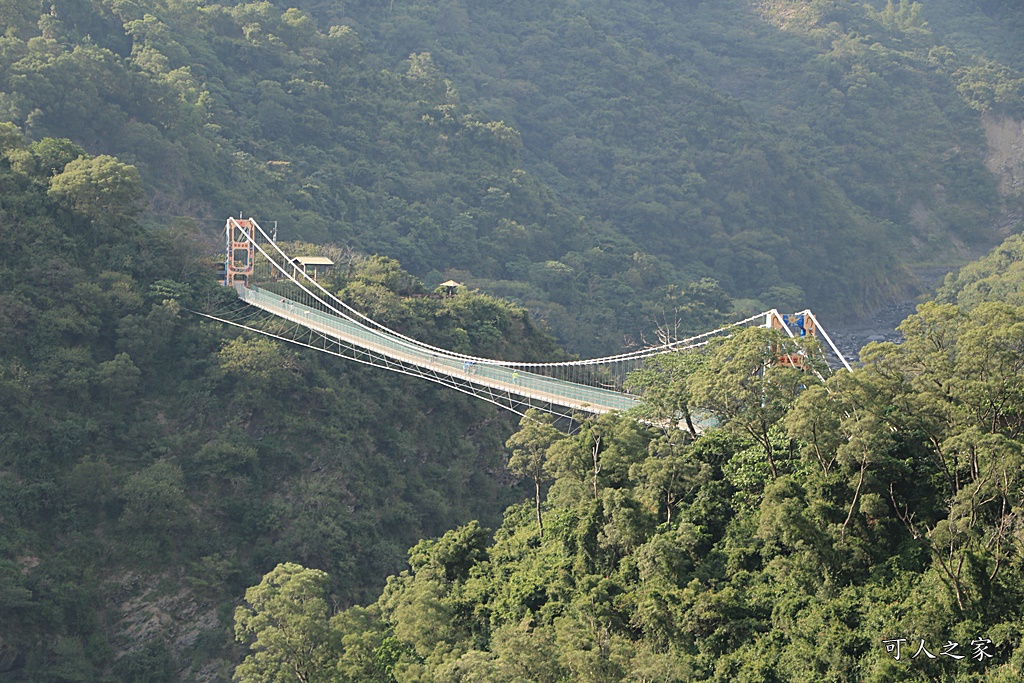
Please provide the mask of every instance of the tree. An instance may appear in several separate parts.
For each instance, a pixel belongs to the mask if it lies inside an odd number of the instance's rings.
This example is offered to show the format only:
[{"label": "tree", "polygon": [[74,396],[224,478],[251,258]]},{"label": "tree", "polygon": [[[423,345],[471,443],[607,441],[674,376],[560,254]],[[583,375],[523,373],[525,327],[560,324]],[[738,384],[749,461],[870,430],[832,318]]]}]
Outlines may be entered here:
[{"label": "tree", "polygon": [[[880,427],[908,442],[904,448],[917,450],[916,466],[932,475],[932,498],[923,497],[919,490],[893,478],[887,491],[893,510],[910,534],[930,552],[962,613],[982,598],[984,590],[971,575],[986,574],[988,583],[995,580],[1011,551],[1008,530],[1013,526],[1020,503],[1023,458],[1019,439],[1024,430],[1024,310],[998,302],[984,302],[969,313],[949,304],[925,303],[899,327],[906,340],[902,345],[880,344],[866,348],[864,381],[876,385],[876,400],[869,405]],[[937,499],[943,501],[935,512],[927,512]]]},{"label": "tree", "polygon": [[133,397],[138,387],[141,373],[128,354],[121,351],[112,360],[101,363],[97,369],[96,378],[98,386],[106,394],[110,404],[117,402],[129,402]]},{"label": "tree", "polygon": [[66,163],[61,171],[51,178],[48,194],[58,202],[102,224],[117,225],[137,215],[141,210],[143,191],[139,174],[135,167],[123,163],[108,155],[101,155],[91,158],[81,156]]},{"label": "tree", "polygon": [[510,437],[505,445],[513,451],[508,463],[509,470],[518,475],[529,477],[535,482],[535,506],[539,535],[543,538],[543,525],[541,511],[541,483],[550,479],[544,466],[547,450],[563,436],[551,423],[549,417],[534,409],[529,409],[520,422],[520,430]]},{"label": "tree", "polygon": [[678,432],[667,434],[649,444],[649,457],[640,462],[633,464],[630,468],[630,478],[638,482],[636,487],[638,498],[648,506],[660,520],[662,508],[665,512],[665,522],[670,525],[673,520],[672,513],[678,503],[709,479],[710,466],[697,460],[692,454],[686,453],[685,448],[681,443],[683,437]]},{"label": "tree", "polygon": [[248,642],[251,653],[235,670],[234,679],[240,683],[283,683],[287,682],[314,683],[332,681],[338,649],[332,640],[325,594],[328,578],[325,572],[292,563],[282,563],[264,576],[259,585],[247,589],[245,596],[246,605],[237,608],[235,614],[235,635],[239,642]]},{"label": "tree", "polygon": [[690,377],[705,361],[705,356],[697,352],[683,352],[657,355],[647,360],[643,368],[629,375],[626,385],[630,390],[640,390],[643,400],[638,412],[640,416],[654,423],[674,428],[679,419],[682,418],[690,435],[696,439],[697,433],[693,420],[691,408],[693,397],[690,387]]},{"label": "tree", "polygon": [[30,145],[30,150],[45,175],[49,177],[61,173],[70,162],[86,154],[84,149],[69,140],[60,138],[45,138]]},{"label": "tree", "polygon": [[161,459],[129,477],[125,483],[122,493],[125,503],[120,519],[120,526],[136,538],[138,550],[151,559],[158,552],[181,547],[181,536],[188,538],[193,530],[193,520],[184,486],[184,476],[180,467],[166,460]]},{"label": "tree", "polygon": [[776,331],[759,328],[749,328],[731,338],[713,342],[709,347],[708,359],[693,375],[689,385],[692,395],[698,397],[698,405],[716,417],[723,426],[752,438],[765,452],[772,478],[777,478],[778,474],[770,430],[784,416],[802,387],[815,377],[811,374],[794,368],[781,366],[777,361],[780,356],[794,355],[803,351],[796,342]]}]

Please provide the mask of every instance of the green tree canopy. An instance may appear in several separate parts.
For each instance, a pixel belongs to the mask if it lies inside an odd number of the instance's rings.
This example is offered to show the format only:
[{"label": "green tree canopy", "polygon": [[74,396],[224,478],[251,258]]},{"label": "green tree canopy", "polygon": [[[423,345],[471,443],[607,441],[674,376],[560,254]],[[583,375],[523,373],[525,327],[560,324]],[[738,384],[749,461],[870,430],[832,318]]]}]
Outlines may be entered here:
[{"label": "green tree canopy", "polygon": [[293,563],[283,563],[265,575],[259,585],[249,588],[244,596],[247,604],[235,610],[235,634],[239,642],[247,643],[250,653],[235,671],[234,679],[243,683],[284,683],[289,680],[310,683],[334,680],[334,664],[337,655],[332,647],[328,625],[328,608],[325,592],[328,576],[322,571],[305,568]]},{"label": "green tree canopy", "polygon": [[78,157],[67,162],[59,173],[55,174],[50,181],[49,195],[60,203],[82,214],[89,219],[115,225],[135,216],[140,212],[143,193],[140,177],[136,168],[107,155],[100,155],[92,158]]}]

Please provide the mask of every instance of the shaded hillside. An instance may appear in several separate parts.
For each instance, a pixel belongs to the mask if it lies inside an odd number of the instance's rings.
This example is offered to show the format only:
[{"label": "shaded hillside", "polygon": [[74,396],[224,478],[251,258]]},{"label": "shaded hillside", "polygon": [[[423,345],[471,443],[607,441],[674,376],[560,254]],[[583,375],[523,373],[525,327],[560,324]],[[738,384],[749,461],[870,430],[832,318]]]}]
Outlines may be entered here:
[{"label": "shaded hillside", "polygon": [[[227,665],[221,657],[231,641],[224,607],[238,591],[279,562],[295,560],[330,571],[342,603],[370,600],[413,542],[479,516],[497,522],[502,506],[513,499],[500,447],[513,425],[484,402],[421,381],[291,348],[200,319],[186,309],[222,305],[234,295],[214,284],[210,262],[194,253],[194,233],[145,230],[136,223],[143,191],[135,168],[108,156],[91,157],[66,139],[28,142],[9,125],[0,127],[0,353],[0,668],[0,681],[131,680],[194,680],[209,678]],[[522,309],[469,291],[450,299],[406,298],[406,289],[420,285],[391,262],[355,256],[348,278],[334,284],[374,298],[383,317],[437,343],[459,342],[468,352],[498,352],[524,358],[559,357],[551,338],[535,330]]]},{"label": "shaded hillside", "polygon": [[[459,2],[275,6],[265,3],[240,5],[57,3],[43,16],[29,0],[15,0],[1,20],[0,113],[32,136],[67,136],[93,153],[114,153],[139,168],[153,222],[190,217],[212,232],[224,213],[239,211],[279,222],[285,237],[342,243],[393,257],[432,284],[453,275],[524,302],[582,354],[609,351],[651,334],[656,319],[681,314],[689,330],[697,327],[679,296],[703,277],[715,278],[740,307],[812,305],[833,314],[867,309],[903,290],[911,280],[902,263],[909,258],[954,258],[949,245],[991,242],[998,196],[988,171],[978,113],[956,80],[970,56],[954,54],[900,11],[843,2],[817,3],[780,28],[778,19],[804,3],[767,3],[767,15],[745,2],[664,4],[525,3],[503,10]],[[1013,65],[986,77],[997,86],[1012,82]]]},{"label": "shaded hillside", "polygon": [[436,284],[445,273],[517,281],[519,300],[535,302],[548,318],[569,323],[568,309],[589,322],[562,325],[561,333],[581,350],[620,346],[623,331],[641,332],[671,281],[678,281],[670,264],[638,253],[636,247],[607,228],[579,218],[518,165],[519,133],[502,124],[473,116],[426,57],[399,74],[364,66],[358,36],[343,26],[320,32],[309,18],[294,10],[280,13],[266,3],[233,7],[177,5],[166,8],[119,5],[115,13],[100,4],[77,5],[41,18],[32,17],[28,3],[23,16],[5,14],[0,79],[0,118],[10,118],[34,136],[66,136],[94,152],[114,153],[136,165],[147,193],[149,223],[195,218],[211,234],[227,214],[241,210],[264,221],[278,220],[284,237],[336,242],[394,257]]},{"label": "shaded hillside", "polygon": [[[669,253],[674,263],[700,262],[740,297],[765,286],[763,266],[812,293],[846,291],[873,303],[873,291],[858,288],[831,265],[871,250],[898,248],[904,260],[963,259],[965,247],[992,244],[1001,200],[985,165],[988,149],[979,114],[989,111],[1021,118],[1022,64],[1011,49],[1013,32],[1004,22],[1011,10],[986,16],[971,3],[876,3],[731,0],[672,4],[580,2],[520,3],[514,12],[470,3],[397,3],[387,13],[373,3],[348,3],[341,11],[313,3],[310,8],[373,37],[369,54],[395,65],[412,51],[425,50],[458,82],[463,99],[522,132],[526,167],[539,173],[568,200],[609,221],[651,251]],[[928,16],[958,25],[976,40],[968,45],[947,29],[929,30]],[[882,262],[873,273],[893,268]]]}]

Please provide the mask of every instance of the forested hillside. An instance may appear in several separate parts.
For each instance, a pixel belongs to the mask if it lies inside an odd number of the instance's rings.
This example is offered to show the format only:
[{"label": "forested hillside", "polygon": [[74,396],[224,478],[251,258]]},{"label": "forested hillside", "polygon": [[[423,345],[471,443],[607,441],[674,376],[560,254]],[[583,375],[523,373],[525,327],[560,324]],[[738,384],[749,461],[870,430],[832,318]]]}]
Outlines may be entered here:
[{"label": "forested hillside", "polygon": [[[188,232],[149,231],[136,223],[143,195],[137,169],[108,156],[91,156],[67,140],[26,141],[7,123],[0,135],[0,387],[0,681],[197,680],[231,672],[224,659],[232,597],[278,562],[298,561],[330,570],[337,599],[346,604],[373,599],[386,574],[400,570],[407,546],[472,518],[499,519],[501,507],[516,499],[503,468],[502,445],[512,425],[483,402],[418,381],[293,350],[201,319],[187,309],[217,306],[234,294],[215,285],[209,261]],[[381,316],[439,344],[460,343],[467,351],[530,358],[558,357],[551,338],[533,329],[524,311],[504,302],[467,291],[453,298],[407,298],[416,281],[386,259],[354,256],[349,274],[336,285],[355,297],[372,297]]]},{"label": "forested hillside", "polygon": [[[663,433],[621,415],[586,422],[571,436],[529,419],[520,426],[473,398],[237,333],[192,314],[233,302],[212,280],[225,215],[252,215],[309,254],[328,249],[347,257],[329,286],[391,325],[431,342],[488,355],[544,360],[622,350],[670,332],[702,331],[759,309],[813,307],[831,321],[915,292],[914,268],[957,265],[1020,229],[1024,188],[1024,9],[1009,0],[715,0],[560,0],[483,3],[470,0],[305,0],[235,4],[181,0],[0,0],[0,680],[21,682],[228,680],[271,680],[279,665],[298,672],[272,619],[295,624],[320,678],[360,681],[465,680],[1016,680],[1021,676],[1020,393],[1020,237],[947,279],[935,302],[904,323],[905,344],[867,348],[864,368],[819,387],[805,375],[773,368],[765,382],[749,381],[776,340],[757,337],[653,365],[633,380],[654,423],[694,411],[717,415],[721,431]],[[894,661],[879,643],[890,636],[925,642],[940,660]],[[967,655],[973,638],[992,640],[992,661],[955,660],[938,652],[949,638]],[[448,277],[471,285],[454,299],[426,296]]]},{"label": "forested hillside", "polygon": [[[580,354],[612,350],[651,334],[654,318],[689,314],[686,303],[703,277],[714,279],[741,309],[811,305],[825,313],[850,315],[905,293],[912,280],[907,264],[964,259],[970,249],[995,243],[1003,212],[1019,206],[1019,187],[1004,200],[987,162],[983,115],[1021,118],[1024,82],[1011,28],[1020,11],[997,3],[969,3],[959,12],[944,2],[869,5],[842,0],[688,3],[525,2],[508,9],[462,2],[244,4],[56,2],[42,15],[34,0],[9,0],[0,22],[0,118],[15,122],[29,137],[68,137],[91,153],[113,154],[137,167],[147,194],[148,223],[195,220],[209,233],[235,211],[279,222],[285,237],[342,243],[395,258],[430,285],[452,276],[524,303]],[[709,305],[734,306],[715,292]]]},{"label": "forested hillside", "polygon": [[[773,286],[799,285],[799,300],[822,301],[818,293],[846,291],[854,308],[875,303],[902,281],[893,261],[871,262],[871,285],[849,277],[869,264],[847,270],[842,262],[853,254],[899,248],[912,258],[950,258],[950,244],[989,240],[1000,201],[983,162],[987,152],[978,113],[989,111],[1021,118],[1024,82],[1012,32],[1005,31],[1007,15],[1019,17],[1019,8],[985,15],[966,2],[953,9],[930,3],[871,4],[831,0],[824,2],[727,2],[635,3],[573,2],[517,3],[516,10],[460,3],[395,2],[385,14],[373,3],[351,3],[338,8],[314,3],[310,9],[370,33],[390,64],[397,64],[412,49],[430,50],[434,62],[456,76],[463,97],[521,132],[527,166],[653,253],[666,254],[674,264],[701,263],[736,296],[757,296]],[[926,28],[929,15],[968,15],[979,39],[957,53]],[[787,303],[795,295],[776,289],[770,295]],[[1001,47],[995,54],[1015,61],[1002,65],[985,51]]]},{"label": "forested hillside", "polygon": [[[281,564],[247,591],[235,614],[236,636],[252,650],[235,672],[238,681],[468,682],[771,681],[1019,681],[1024,674],[1024,547],[1020,519],[1024,497],[1024,372],[1024,308],[980,297],[962,305],[928,302],[900,325],[904,343],[871,343],[861,352],[862,367],[818,381],[811,372],[774,363],[790,342],[771,331],[751,329],[699,351],[665,358],[633,378],[646,397],[644,417],[674,426],[659,431],[624,415],[585,420],[572,436],[559,432],[541,414],[528,414],[508,442],[510,468],[538,482],[537,498],[509,508],[493,537],[475,521],[410,549],[408,570],[391,577],[376,603],[338,611],[328,607],[328,573],[294,563]],[[1005,248],[961,276],[966,283],[993,269],[1019,281]],[[718,426],[697,436],[673,425],[682,410],[713,416]]]},{"label": "forested hillside", "polygon": [[610,227],[581,215],[520,167],[520,134],[499,121],[481,119],[459,101],[456,90],[422,54],[396,73],[363,64],[360,37],[343,25],[321,29],[298,10],[281,11],[266,3],[233,7],[180,5],[163,8],[78,6],[62,20],[60,12],[17,24],[9,15],[3,68],[7,91],[0,94],[0,118],[9,117],[30,134],[69,137],[95,152],[114,153],[138,166],[149,201],[149,222],[194,219],[211,231],[236,210],[281,224],[284,237],[341,243],[394,257],[433,284],[453,275],[462,280],[485,277],[509,281],[499,289],[533,305],[579,352],[621,347],[624,332],[639,336],[666,296],[684,285],[669,262],[644,254]]}]

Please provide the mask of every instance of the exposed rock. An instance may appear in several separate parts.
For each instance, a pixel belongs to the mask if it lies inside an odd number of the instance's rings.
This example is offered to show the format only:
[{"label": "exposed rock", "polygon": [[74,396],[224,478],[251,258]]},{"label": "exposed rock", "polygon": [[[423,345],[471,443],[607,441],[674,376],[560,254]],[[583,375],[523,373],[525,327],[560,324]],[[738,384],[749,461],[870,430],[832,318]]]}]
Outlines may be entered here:
[{"label": "exposed rock", "polygon": [[990,151],[987,161],[988,169],[999,178],[999,191],[1004,196],[1024,196],[1024,121],[1002,116],[985,115],[982,120]]},{"label": "exposed rock", "polygon": [[10,672],[19,669],[24,665],[25,653],[13,646],[0,639],[0,674]]},{"label": "exposed rock", "polygon": [[117,659],[139,651],[153,641],[163,642],[178,664],[180,679],[205,682],[230,680],[230,662],[215,660],[210,662],[200,670],[191,669],[192,653],[201,640],[210,633],[223,632],[225,642],[228,638],[226,627],[221,622],[215,605],[201,601],[190,587],[182,585],[180,579],[167,575],[143,575],[137,572],[127,572],[108,583],[108,594],[116,607],[111,610],[110,618],[114,623],[114,632],[111,641]]}]

